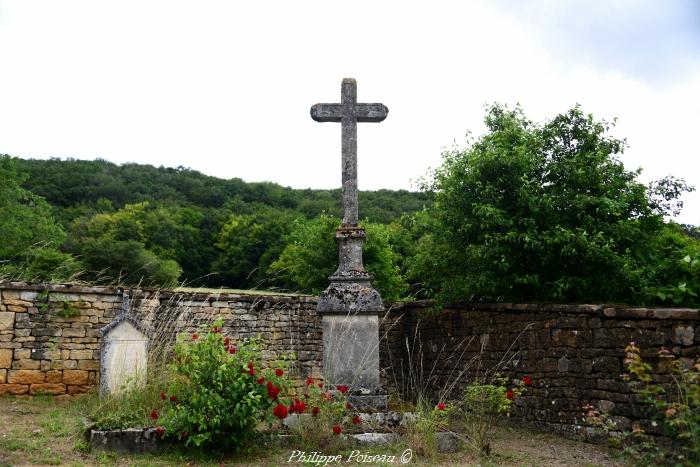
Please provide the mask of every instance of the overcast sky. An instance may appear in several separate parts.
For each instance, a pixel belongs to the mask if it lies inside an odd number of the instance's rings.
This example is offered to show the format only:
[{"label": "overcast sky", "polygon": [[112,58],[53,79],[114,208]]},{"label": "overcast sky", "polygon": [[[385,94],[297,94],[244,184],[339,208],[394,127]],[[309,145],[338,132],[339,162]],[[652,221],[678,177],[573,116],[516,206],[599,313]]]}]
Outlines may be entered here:
[{"label": "overcast sky", "polygon": [[[482,134],[484,105],[495,101],[511,105],[520,102],[529,118],[542,122],[578,103],[598,118],[619,119],[613,134],[627,138],[629,147],[622,159],[628,169],[643,168],[644,182],[673,173],[700,189],[698,138],[700,131],[700,0],[624,1],[364,1],[112,1],[0,1],[0,152],[26,158],[69,157],[187,167],[224,178],[239,177],[247,181],[271,181],[294,187],[330,188],[340,186],[340,125],[311,121],[308,108],[316,102],[338,102],[342,77],[357,78],[359,102],[383,102],[391,110],[385,122],[359,124],[359,189],[415,189],[413,182],[441,162],[441,148],[465,142],[465,133]],[[700,224],[700,192],[686,196],[681,222]]]}]

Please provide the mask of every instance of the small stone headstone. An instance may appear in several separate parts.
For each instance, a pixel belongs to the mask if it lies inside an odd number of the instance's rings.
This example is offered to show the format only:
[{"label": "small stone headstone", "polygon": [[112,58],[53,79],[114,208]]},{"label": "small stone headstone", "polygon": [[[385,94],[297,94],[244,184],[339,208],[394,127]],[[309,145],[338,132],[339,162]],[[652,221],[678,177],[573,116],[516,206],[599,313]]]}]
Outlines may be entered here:
[{"label": "small stone headstone", "polygon": [[128,312],[128,298],[125,298],[125,306],[112,323],[102,330],[100,391],[100,395],[114,394],[132,385],[142,386],[146,382],[149,337],[140,325]]}]

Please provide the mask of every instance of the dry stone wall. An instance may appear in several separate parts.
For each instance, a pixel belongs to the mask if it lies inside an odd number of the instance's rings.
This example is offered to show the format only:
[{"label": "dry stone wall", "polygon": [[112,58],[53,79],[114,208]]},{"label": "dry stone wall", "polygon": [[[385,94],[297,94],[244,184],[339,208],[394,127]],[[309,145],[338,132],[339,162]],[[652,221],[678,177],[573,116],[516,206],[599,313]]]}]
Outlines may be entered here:
[{"label": "dry stone wall", "polygon": [[300,379],[309,376],[320,377],[322,360],[320,322],[315,312],[316,301],[314,297],[286,295],[183,293],[67,285],[39,285],[19,283],[1,283],[0,288],[0,394],[26,395],[49,394],[65,397],[87,392],[99,383],[101,331],[113,321],[123,307],[125,294],[129,297],[128,311],[150,331],[151,353],[163,357],[180,332],[194,332],[200,325],[223,319],[223,333],[234,338],[261,336],[267,345],[265,357],[272,358],[281,354],[295,354],[291,372]]},{"label": "dry stone wall", "polygon": [[[634,308],[603,305],[467,304],[450,307],[436,314],[427,314],[431,302],[384,303],[388,311],[380,318],[380,364],[382,385],[391,392],[408,393],[412,388],[411,376],[423,372],[421,385],[436,392],[450,387],[456,396],[476,374],[467,362],[480,356],[483,370],[502,365],[503,374],[515,380],[529,374],[534,383],[516,403],[513,420],[567,433],[586,433],[582,407],[589,403],[611,414],[620,428],[627,428],[635,419],[649,425],[649,416],[628,382],[622,381],[624,348],[631,340],[636,342],[645,358],[656,366],[658,352],[663,346],[690,365],[700,354],[700,312],[692,309]],[[128,310],[150,333],[149,352],[163,356],[179,332],[193,332],[200,325],[223,319],[223,334],[236,338],[260,335],[266,343],[266,358],[295,353],[291,373],[301,385],[306,377],[322,378],[321,320],[316,312],[317,298],[308,296],[151,291],[65,285],[43,285],[0,282],[0,394],[20,395],[53,394],[63,398],[89,391],[99,383],[101,333],[124,308],[124,295],[129,296]],[[662,370],[654,376],[661,383],[670,382],[670,375]]]},{"label": "dry stone wall", "polygon": [[634,308],[604,305],[468,304],[448,308],[435,315],[426,316],[425,311],[433,304],[426,302],[395,304],[390,313],[392,323],[398,321],[388,333],[382,348],[382,362],[393,362],[386,379],[400,389],[411,389],[409,366],[415,375],[422,366],[424,374],[420,379],[428,389],[436,392],[453,387],[452,396],[458,395],[466,383],[473,380],[477,372],[476,359],[481,360],[479,373],[499,367],[504,375],[515,381],[528,374],[534,382],[516,403],[512,419],[551,430],[585,436],[593,433],[583,420],[583,405],[590,404],[611,415],[619,429],[630,429],[632,421],[639,421],[648,432],[655,432],[647,407],[633,391],[634,384],[623,380],[625,347],[633,340],[641,350],[642,357],[658,369],[653,376],[658,383],[670,385],[667,361],[659,361],[658,352],[663,346],[690,367],[700,355],[700,311],[696,309]]}]

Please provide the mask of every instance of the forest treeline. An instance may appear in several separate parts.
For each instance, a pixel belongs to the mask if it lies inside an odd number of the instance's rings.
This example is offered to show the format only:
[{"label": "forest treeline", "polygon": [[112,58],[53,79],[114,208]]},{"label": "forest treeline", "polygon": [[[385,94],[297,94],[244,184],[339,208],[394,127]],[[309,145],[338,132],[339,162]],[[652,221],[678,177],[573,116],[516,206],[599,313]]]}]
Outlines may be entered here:
[{"label": "forest treeline", "polygon": [[[682,209],[681,194],[694,188],[670,175],[645,186],[637,180],[641,170],[628,171],[620,161],[626,143],[609,135],[610,124],[573,108],[541,124],[529,120],[518,106],[514,109],[495,104],[486,111],[487,134],[443,152],[443,164],[425,177],[420,192],[381,190],[359,194],[360,217],[368,235],[364,251],[365,264],[384,298],[429,297],[443,302],[471,300],[606,302],[700,306],[700,228],[670,221]],[[26,160],[0,155],[0,278],[55,281],[77,280],[99,284],[254,288],[319,293],[338,264],[333,232],[340,222],[340,190],[291,189],[272,183],[248,183],[236,178],[227,181],[188,169],[67,159]]]},{"label": "forest treeline", "polygon": [[[269,267],[282,251],[294,226],[302,222],[318,218],[337,218],[341,212],[341,190],[294,189],[267,182],[249,183],[237,178],[225,180],[182,167],[170,168],[131,163],[119,165],[102,160],[89,161],[72,159],[27,160],[2,156],[2,173],[6,193],[14,185],[16,201],[34,210],[34,216],[17,216],[4,228],[16,231],[15,239],[0,257],[5,263],[6,275],[10,272],[40,277],[47,268],[56,267],[54,280],[71,272],[74,278],[96,283],[159,285],[186,284],[192,286],[247,288],[273,288],[285,285],[268,274]],[[430,205],[430,194],[403,190],[360,191],[360,214],[367,224],[388,225],[405,215],[420,211]],[[35,218],[41,218],[47,229],[36,229]],[[72,256],[67,264],[62,263],[65,254]],[[50,260],[35,255],[55,255]],[[13,196],[5,195],[8,204]]]}]

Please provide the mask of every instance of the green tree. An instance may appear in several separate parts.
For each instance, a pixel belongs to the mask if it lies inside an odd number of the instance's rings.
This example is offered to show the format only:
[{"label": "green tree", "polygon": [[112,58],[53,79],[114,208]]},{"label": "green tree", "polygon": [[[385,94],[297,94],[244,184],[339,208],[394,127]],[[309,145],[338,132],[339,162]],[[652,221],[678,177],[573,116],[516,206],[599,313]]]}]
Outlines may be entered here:
[{"label": "green tree", "polygon": [[636,181],[640,171],[628,172],[618,158],[625,148],[625,142],[608,136],[609,124],[595,120],[576,107],[541,126],[527,120],[521,109],[510,110],[494,104],[487,111],[485,122],[489,132],[463,149],[455,148],[444,153],[444,163],[423,186],[434,193],[433,230],[421,240],[412,264],[411,277],[418,278],[444,301],[465,300],[623,301],[634,302],[649,300],[654,265],[649,262],[648,249],[658,244],[664,226],[663,215],[673,212],[678,195],[689,188],[680,180],[668,178],[648,188]]},{"label": "green tree", "polygon": [[23,280],[63,280],[73,277],[79,270],[79,266],[73,257],[58,250],[65,238],[65,232],[53,218],[50,206],[44,199],[21,187],[21,183],[25,180],[25,176],[17,173],[14,160],[5,155],[0,155],[0,224],[3,233],[0,245],[0,276]]},{"label": "green tree", "polygon": [[95,282],[106,283],[119,283],[127,285],[140,284],[154,286],[171,286],[175,284],[182,271],[177,262],[169,256],[173,254],[168,248],[169,244],[159,244],[153,237],[161,231],[153,227],[159,222],[165,222],[163,212],[152,212],[148,203],[140,203],[127,206],[113,213],[101,213],[74,221],[71,231],[71,235],[67,243],[69,250],[79,257],[86,268],[88,277]]},{"label": "green tree", "polygon": [[[268,272],[273,282],[280,284],[283,288],[308,293],[317,294],[328,286],[328,278],[338,266],[338,253],[334,238],[335,229],[340,225],[340,219],[327,215],[323,215],[311,220],[297,219],[287,239],[288,243],[275,262],[270,265]],[[391,245],[392,232],[391,227],[381,224],[365,223],[367,235],[363,250],[365,268],[373,277],[373,284],[385,299],[397,299],[403,296],[408,288],[400,270],[400,257]]]},{"label": "green tree", "polygon": [[220,255],[213,265],[221,285],[240,288],[249,287],[257,288],[266,284],[266,272],[269,266],[284,248],[286,235],[290,232],[294,219],[299,216],[290,211],[276,209],[262,205],[258,205],[248,214],[232,214],[222,226],[215,246],[220,250]]}]

